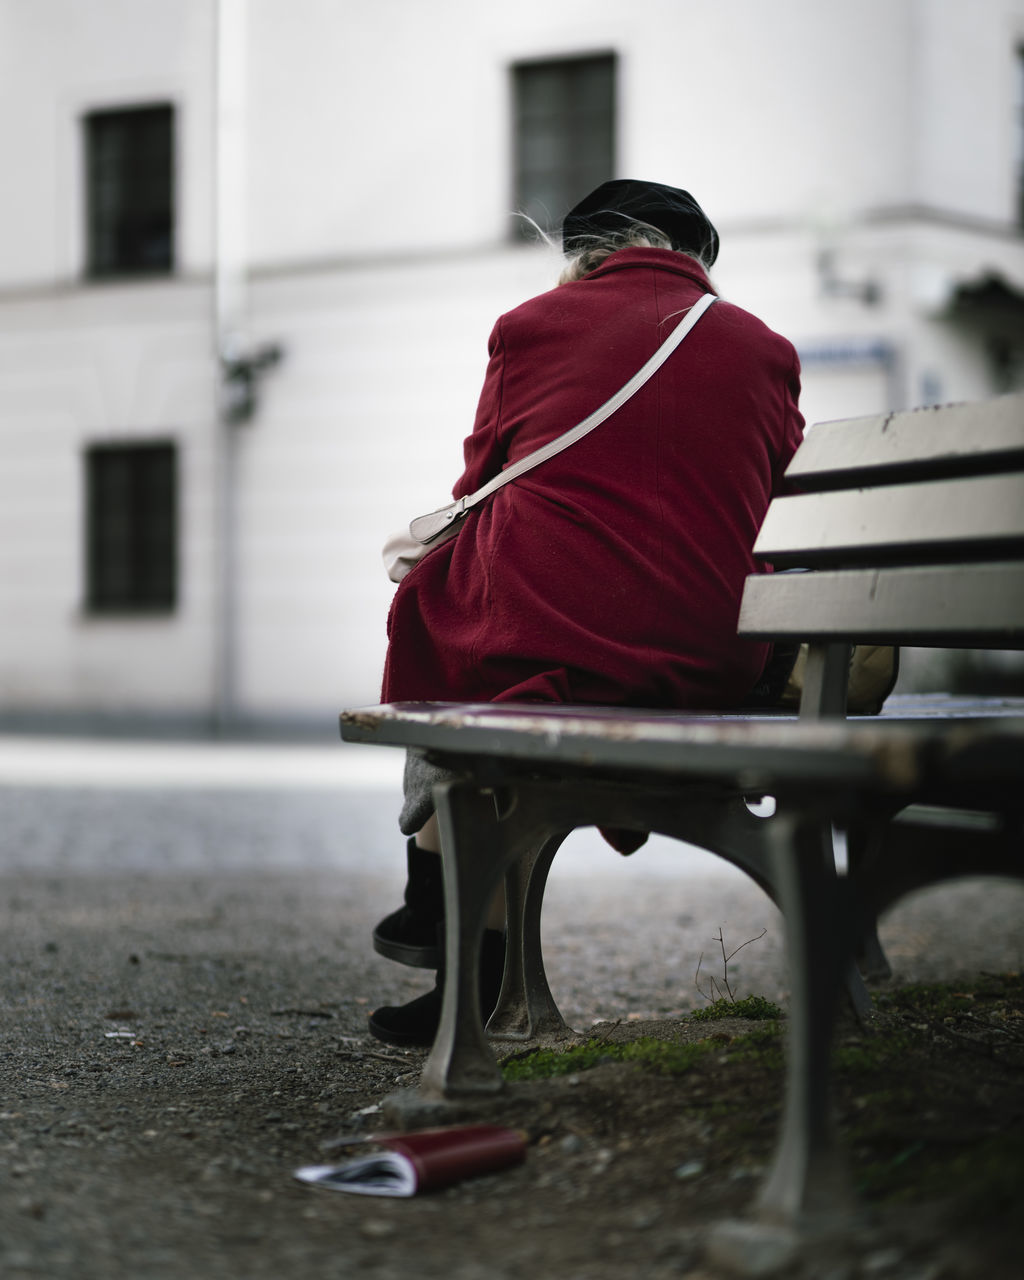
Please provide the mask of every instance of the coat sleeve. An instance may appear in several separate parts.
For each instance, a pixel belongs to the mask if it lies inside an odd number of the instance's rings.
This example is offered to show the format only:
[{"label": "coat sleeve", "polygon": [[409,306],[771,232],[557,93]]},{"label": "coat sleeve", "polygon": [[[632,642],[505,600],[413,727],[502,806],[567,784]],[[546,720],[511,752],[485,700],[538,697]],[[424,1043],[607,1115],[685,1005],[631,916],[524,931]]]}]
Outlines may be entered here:
[{"label": "coat sleeve", "polygon": [[502,325],[499,319],[492,332],[488,343],[489,361],[477,409],[473,431],[464,442],[465,470],[453,488],[453,497],[460,497],[474,491],[498,473],[507,461],[507,453],[500,440],[500,424],[506,352],[502,334]]}]

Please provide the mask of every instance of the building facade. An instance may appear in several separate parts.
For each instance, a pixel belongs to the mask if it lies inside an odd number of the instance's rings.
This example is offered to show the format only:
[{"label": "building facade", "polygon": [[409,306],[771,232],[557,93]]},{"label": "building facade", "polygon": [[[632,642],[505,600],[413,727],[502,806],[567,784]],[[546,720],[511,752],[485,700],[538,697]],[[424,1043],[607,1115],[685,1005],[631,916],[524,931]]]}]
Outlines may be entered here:
[{"label": "building facade", "polygon": [[376,699],[390,592],[378,551],[391,529],[443,500],[458,473],[496,315],[554,284],[558,258],[516,211],[554,229],[571,201],[608,176],[642,176],[691,189],[722,233],[715,287],[793,339],[802,357],[808,421],[995,394],[1024,385],[1024,0],[780,0],[769,6],[754,0],[523,0],[514,6],[430,0],[0,0],[0,148],[7,177],[0,232],[0,723],[152,719],[198,725],[305,720],[331,725],[339,706]]}]

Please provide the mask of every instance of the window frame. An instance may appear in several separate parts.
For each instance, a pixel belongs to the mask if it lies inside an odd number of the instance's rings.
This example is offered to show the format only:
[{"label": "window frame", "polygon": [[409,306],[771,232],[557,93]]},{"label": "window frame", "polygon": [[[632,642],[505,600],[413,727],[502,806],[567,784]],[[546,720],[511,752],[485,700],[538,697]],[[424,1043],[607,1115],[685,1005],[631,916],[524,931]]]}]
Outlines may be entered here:
[{"label": "window frame", "polygon": [[[568,210],[599,183],[616,177],[619,147],[620,57],[613,49],[516,60],[509,67],[511,139],[511,177],[513,208],[530,216],[548,233],[556,232]],[[608,76],[607,97],[596,113],[602,115],[601,134],[594,149],[604,153],[597,157],[581,156],[580,142],[586,133],[585,108],[562,113],[560,136],[554,136],[549,127],[547,143],[553,147],[552,158],[546,166],[532,162],[523,154],[531,142],[543,149],[543,130],[529,138],[523,122],[531,107],[523,100],[526,77],[563,72],[564,84],[555,87],[555,96],[568,97],[573,91],[572,79],[580,79],[588,71]],[[544,197],[531,195],[530,184],[545,167],[550,175],[558,175],[558,190],[551,209]],[[536,233],[523,218],[515,218],[511,230],[512,240],[533,239]],[[549,121],[556,114],[550,110]]]},{"label": "window frame", "polygon": [[[179,604],[180,450],[176,440],[163,437],[129,440],[98,440],[87,443],[83,450],[83,530],[84,574],[83,611],[91,617],[168,615],[175,612]],[[111,494],[120,486],[122,503],[119,510],[110,511]],[[122,475],[113,473],[120,462]],[[154,495],[159,507],[153,510]]]},{"label": "window frame", "polygon": [[[98,282],[166,277],[175,274],[178,254],[177,180],[178,112],[173,100],[162,99],[91,107],[81,112],[80,141],[82,154],[83,274],[86,280]],[[125,176],[133,170],[139,173],[139,159],[146,150],[145,130],[148,122],[151,132],[165,126],[165,137],[160,139],[163,154],[152,160],[147,156],[142,165],[143,178],[133,187]],[[166,238],[166,250],[146,261],[146,217],[158,223],[158,230],[149,232],[150,243]],[[114,171],[106,175],[108,208],[104,210],[104,162]],[[119,140],[116,136],[116,126],[134,120],[134,131],[127,127]],[[120,149],[120,158],[104,158],[101,149],[104,145],[113,153]],[[135,254],[125,249],[134,234],[138,247]],[[124,226],[111,230],[108,223],[120,220]],[[101,134],[105,123],[107,127],[106,139]],[[104,243],[112,238],[113,248]]]}]

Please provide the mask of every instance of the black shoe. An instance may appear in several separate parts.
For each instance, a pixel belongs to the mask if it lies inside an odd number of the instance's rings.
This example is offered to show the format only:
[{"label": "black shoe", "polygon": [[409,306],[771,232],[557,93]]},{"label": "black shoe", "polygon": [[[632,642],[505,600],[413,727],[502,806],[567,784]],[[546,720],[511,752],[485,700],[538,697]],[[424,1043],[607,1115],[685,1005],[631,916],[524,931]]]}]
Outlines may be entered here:
[{"label": "black shoe", "polygon": [[405,905],[381,920],[373,931],[373,947],[380,954],[407,966],[436,969],[441,965],[442,954],[437,944],[438,926],[444,920],[444,899],[441,855],[418,848],[413,837],[407,843],[407,880],[404,897]]},{"label": "black shoe", "polygon": [[[370,1033],[383,1042],[402,1047],[429,1046],[433,1044],[440,1022],[444,977],[443,967],[438,973],[434,989],[403,1005],[382,1007],[369,1016],[368,1025]],[[487,929],[483,934],[480,957],[480,1004],[481,1018],[485,1024],[496,1006],[502,983],[505,959],[505,934],[501,931]]]}]

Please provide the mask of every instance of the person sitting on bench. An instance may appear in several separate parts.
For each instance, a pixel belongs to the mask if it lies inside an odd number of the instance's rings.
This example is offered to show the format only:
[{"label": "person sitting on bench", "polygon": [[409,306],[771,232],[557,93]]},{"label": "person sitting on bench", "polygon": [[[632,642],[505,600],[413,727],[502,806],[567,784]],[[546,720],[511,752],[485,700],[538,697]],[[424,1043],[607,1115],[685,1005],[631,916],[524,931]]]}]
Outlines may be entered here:
[{"label": "person sitting on bench", "polygon": [[[793,345],[746,311],[719,299],[645,385],[590,435],[498,491],[464,518],[459,535],[431,550],[399,584],[390,610],[382,702],[417,701],[569,703],[697,710],[732,708],[747,702],[765,672],[769,648],[736,636],[739,601],[747,575],[764,570],[750,551],[767,507],[800,440],[799,362]],[[649,358],[711,286],[707,273],[718,255],[719,235],[688,192],[647,181],[617,180],[602,184],[569,212],[561,232],[567,263],[556,287],[499,318],[491,334],[487,372],[455,497],[471,493],[507,465],[563,433],[613,395]],[[374,929],[375,950],[402,963],[439,970],[442,961],[443,887],[429,766],[410,752],[400,830],[408,837],[405,903]],[[401,1046],[432,1044],[439,1022],[443,978],[431,990],[403,1006],[377,1008],[368,1027],[378,1039]],[[504,962],[503,908],[496,903],[481,949],[481,1011],[485,1022],[498,997]],[[605,836],[622,852],[631,852],[645,837],[608,831]]]}]

